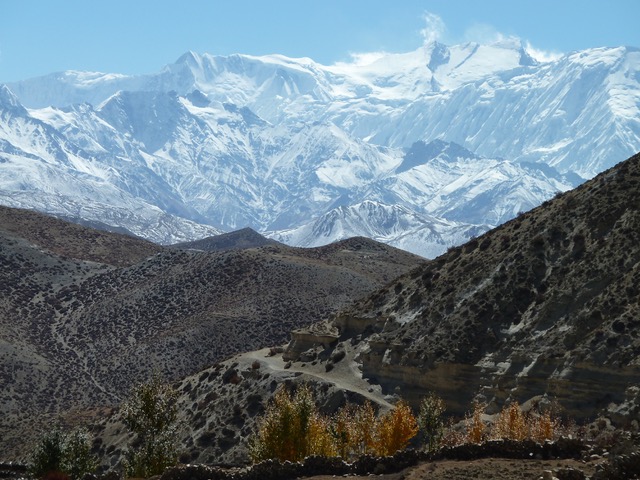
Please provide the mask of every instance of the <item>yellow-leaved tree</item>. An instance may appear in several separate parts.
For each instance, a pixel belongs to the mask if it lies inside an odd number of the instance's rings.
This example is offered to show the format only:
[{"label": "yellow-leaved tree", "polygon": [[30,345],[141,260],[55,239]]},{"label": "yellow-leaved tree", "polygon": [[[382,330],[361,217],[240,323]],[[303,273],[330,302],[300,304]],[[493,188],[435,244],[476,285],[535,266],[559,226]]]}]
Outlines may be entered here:
[{"label": "yellow-leaved tree", "polygon": [[254,462],[273,458],[281,460],[298,461],[309,455],[320,455],[331,456],[336,454],[335,447],[330,431],[328,421],[319,414],[316,408],[311,390],[308,385],[300,385],[293,394],[286,388],[280,389],[275,395],[272,402],[268,406],[257,433],[250,445],[250,456]]},{"label": "yellow-leaved tree", "polygon": [[380,456],[385,456],[392,455],[399,450],[406,448],[409,442],[417,433],[419,429],[417,421],[410,407],[405,402],[400,401],[394,408],[378,419],[376,431],[376,437],[374,442],[375,448],[375,453]]}]

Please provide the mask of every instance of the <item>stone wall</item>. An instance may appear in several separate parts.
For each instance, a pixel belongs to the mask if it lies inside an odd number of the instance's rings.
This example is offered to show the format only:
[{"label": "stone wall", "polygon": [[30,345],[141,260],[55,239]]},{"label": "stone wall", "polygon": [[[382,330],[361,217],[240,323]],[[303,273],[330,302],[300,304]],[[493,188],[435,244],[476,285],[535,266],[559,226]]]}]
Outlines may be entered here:
[{"label": "stone wall", "polygon": [[561,439],[556,442],[540,444],[530,441],[519,442],[511,441],[494,441],[481,444],[469,444],[456,447],[444,448],[433,454],[412,450],[399,451],[394,456],[384,457],[362,456],[352,463],[348,463],[339,458],[309,457],[302,462],[282,462],[275,460],[264,461],[246,468],[228,469],[203,465],[184,465],[169,469],[162,475],[160,480],[291,480],[302,477],[321,475],[375,475],[395,473],[424,461],[447,459],[464,460],[493,457],[498,458],[527,459],[580,458],[586,448],[583,442],[573,439]]}]

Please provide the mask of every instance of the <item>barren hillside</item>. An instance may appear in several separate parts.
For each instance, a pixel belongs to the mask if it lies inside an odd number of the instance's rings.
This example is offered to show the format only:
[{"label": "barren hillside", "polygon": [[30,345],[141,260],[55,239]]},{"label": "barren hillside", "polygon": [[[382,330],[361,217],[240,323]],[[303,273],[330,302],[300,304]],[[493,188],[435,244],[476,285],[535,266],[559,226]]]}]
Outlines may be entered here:
[{"label": "barren hillside", "polygon": [[79,411],[115,405],[127,394],[131,385],[157,371],[172,381],[198,371],[237,352],[285,343],[291,329],[322,320],[422,261],[419,257],[361,238],[318,249],[304,250],[275,245],[256,249],[232,250],[215,253],[160,248],[134,239],[90,230],[41,216],[34,223],[27,211],[4,212],[7,219],[0,230],[0,283],[2,290],[0,317],[0,403],[2,409],[0,450],[5,454],[21,451],[33,427],[67,409]]},{"label": "barren hillside", "polygon": [[361,357],[364,376],[384,386],[385,391],[397,391],[414,402],[429,389],[444,395],[451,410],[460,413],[478,393],[494,410],[509,398],[524,401],[543,393],[556,398],[573,418],[585,420],[604,407],[617,408],[627,418],[638,411],[640,375],[640,155],[636,155],[574,190],[567,193],[426,264],[341,313],[334,323],[345,337],[365,333],[367,346]]},{"label": "barren hillside", "polygon": [[[459,417],[468,411],[474,398],[488,402],[488,413],[498,411],[508,399],[523,403],[559,401],[562,414],[582,423],[603,414],[618,425],[629,425],[640,413],[639,323],[640,241],[640,154],[606,172],[576,190],[563,195],[489,233],[416,268],[325,321],[292,331],[292,338],[284,353],[269,357],[266,351],[243,354],[180,382],[183,444],[187,461],[210,462],[247,462],[247,438],[272,392],[282,383],[306,381],[316,385],[321,403],[330,412],[347,399],[369,398],[383,407],[401,396],[416,406],[423,395],[432,390],[445,398],[448,414]],[[122,440],[111,435],[117,424],[103,426],[107,444],[122,446]]]}]

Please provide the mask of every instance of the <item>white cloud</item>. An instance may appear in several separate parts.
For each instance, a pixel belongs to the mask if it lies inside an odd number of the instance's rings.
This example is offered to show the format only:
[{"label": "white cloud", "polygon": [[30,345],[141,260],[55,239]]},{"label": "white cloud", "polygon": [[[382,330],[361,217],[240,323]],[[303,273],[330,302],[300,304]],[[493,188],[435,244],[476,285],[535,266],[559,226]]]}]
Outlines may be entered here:
[{"label": "white cloud", "polygon": [[557,60],[559,58],[564,54],[554,51],[547,51],[540,49],[535,48],[528,40],[525,45],[526,50],[530,56],[539,62],[543,63]]},{"label": "white cloud", "polygon": [[482,23],[477,23],[466,29],[464,36],[464,41],[469,42],[476,42],[484,45],[507,42],[514,45],[522,45],[530,56],[539,62],[543,63],[556,60],[563,55],[561,52],[544,50],[536,48],[528,41],[524,41],[520,38],[516,36],[504,34],[491,25]]},{"label": "white cloud", "polygon": [[424,42],[426,44],[436,41],[441,40],[446,30],[446,26],[441,17],[437,15],[430,12],[425,12],[424,14],[425,26],[420,32]]},{"label": "white cloud", "polygon": [[490,44],[503,41],[509,37],[498,31],[496,28],[491,25],[482,23],[475,23],[466,29],[464,36],[464,41],[469,42],[476,42],[482,44]]},{"label": "white cloud", "polygon": [[385,53],[387,52],[380,51],[378,52],[354,53],[350,53],[351,63],[357,66],[369,65],[389,54]]}]

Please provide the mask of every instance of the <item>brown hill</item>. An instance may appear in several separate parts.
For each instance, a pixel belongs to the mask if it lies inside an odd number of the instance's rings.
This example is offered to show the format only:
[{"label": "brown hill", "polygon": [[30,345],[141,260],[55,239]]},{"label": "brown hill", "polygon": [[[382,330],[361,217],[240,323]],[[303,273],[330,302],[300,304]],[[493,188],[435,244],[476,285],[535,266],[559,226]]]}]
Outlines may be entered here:
[{"label": "brown hill", "polygon": [[579,187],[434,260],[423,265],[340,314],[334,323],[346,338],[362,333],[367,337],[360,357],[364,377],[415,402],[430,389],[444,396],[451,411],[462,414],[474,397],[487,401],[494,410],[510,398],[523,402],[543,393],[556,398],[568,414],[578,420],[592,417],[605,407],[627,420],[639,412],[640,354],[640,155],[635,156]]},{"label": "brown hill", "polygon": [[[423,263],[373,294],[344,309],[330,321],[295,330],[284,355],[268,359],[263,352],[248,353],[223,363],[214,375],[210,370],[181,382],[184,445],[191,461],[247,461],[246,437],[255,427],[255,416],[279,383],[309,381],[319,386],[321,404],[338,407],[335,391],[347,391],[356,396],[365,394],[381,406],[399,396],[416,405],[431,390],[445,398],[449,414],[463,415],[475,399],[486,401],[494,413],[509,399],[525,404],[556,399],[566,415],[580,422],[603,414],[618,424],[629,424],[640,415],[640,194],[640,154],[581,186],[432,261]],[[222,374],[236,370],[238,383],[229,385]],[[253,360],[260,360],[259,371],[268,377],[253,378]],[[215,405],[206,400],[216,397]]]},{"label": "brown hill", "polygon": [[[258,249],[232,250],[214,253],[163,249],[131,239],[39,217],[37,221],[25,221],[13,230],[31,238],[26,240],[8,232],[9,228],[0,229],[0,286],[2,293],[0,300],[0,434],[2,455],[21,455],[34,430],[63,411],[74,408],[75,416],[97,407],[116,405],[128,392],[131,385],[157,371],[170,380],[185,377],[237,352],[285,343],[291,329],[317,322],[421,262],[419,257],[363,239],[310,250],[275,245]],[[32,212],[8,212],[7,218],[26,216],[29,220]],[[138,261],[147,247],[151,256]],[[112,265],[94,261],[99,257]],[[122,262],[129,266],[112,266]]]},{"label": "brown hill", "polygon": [[270,245],[282,244],[274,240],[269,239],[261,235],[251,228],[245,228],[239,230],[194,241],[176,244],[171,246],[173,248],[203,250],[201,251],[220,251],[234,249],[240,249],[255,248]]},{"label": "brown hill", "polygon": [[93,261],[115,266],[126,266],[134,264],[141,260],[162,250],[162,247],[142,239],[118,233],[111,233],[83,226],[29,210],[0,206],[0,232],[26,240],[62,257],[68,257],[81,260]]}]

